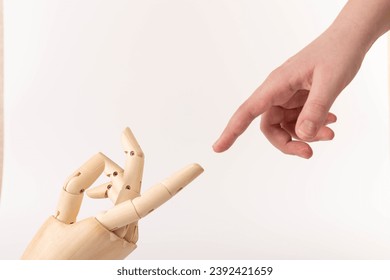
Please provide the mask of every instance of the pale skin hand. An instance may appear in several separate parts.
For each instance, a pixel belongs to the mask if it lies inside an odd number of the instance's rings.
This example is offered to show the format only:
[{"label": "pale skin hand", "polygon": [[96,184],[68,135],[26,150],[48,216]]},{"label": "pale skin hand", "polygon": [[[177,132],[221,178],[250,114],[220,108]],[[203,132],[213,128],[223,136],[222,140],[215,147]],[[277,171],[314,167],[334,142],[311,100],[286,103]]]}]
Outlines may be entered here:
[{"label": "pale skin hand", "polygon": [[213,146],[214,152],[222,152],[230,148],[235,141],[247,128],[254,119],[262,115],[260,128],[271,144],[284,153],[299,156],[303,158],[309,158],[314,154],[308,142],[332,140],[335,132],[327,126],[336,121],[336,116],[329,111],[336,98],[355,76],[358,71],[366,53],[374,42],[390,28],[390,0],[350,0],[333,24],[321,35],[310,44],[271,73],[263,83],[238,109],[234,114],[220,137]]}]

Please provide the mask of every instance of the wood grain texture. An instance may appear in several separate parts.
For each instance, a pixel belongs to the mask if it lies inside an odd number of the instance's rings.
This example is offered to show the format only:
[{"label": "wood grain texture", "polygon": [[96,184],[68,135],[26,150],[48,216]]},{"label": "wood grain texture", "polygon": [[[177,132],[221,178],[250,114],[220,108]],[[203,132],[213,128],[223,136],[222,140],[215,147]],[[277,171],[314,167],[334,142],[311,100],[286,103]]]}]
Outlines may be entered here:
[{"label": "wood grain texture", "polygon": [[126,258],[136,247],[135,243],[130,243],[120,238],[113,233],[107,230],[94,218],[89,218],[81,221],[75,224],[66,224],[59,221],[53,217],[49,217],[37,233],[24,252],[22,259],[45,260],[101,260],[117,260]]}]

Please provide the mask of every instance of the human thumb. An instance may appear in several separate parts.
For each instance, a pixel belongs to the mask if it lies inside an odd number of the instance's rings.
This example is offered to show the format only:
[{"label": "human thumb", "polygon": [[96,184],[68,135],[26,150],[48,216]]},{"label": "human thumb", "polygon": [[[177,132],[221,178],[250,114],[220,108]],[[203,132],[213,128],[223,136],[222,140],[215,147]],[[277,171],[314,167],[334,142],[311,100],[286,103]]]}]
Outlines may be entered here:
[{"label": "human thumb", "polygon": [[338,91],[336,85],[331,83],[325,83],[318,81],[313,80],[313,84],[308,96],[308,98],[304,105],[302,110],[297,120],[296,127],[295,129],[297,136],[303,140],[308,141],[312,139],[316,136],[318,132],[325,123],[329,110],[336,98],[340,91]]}]

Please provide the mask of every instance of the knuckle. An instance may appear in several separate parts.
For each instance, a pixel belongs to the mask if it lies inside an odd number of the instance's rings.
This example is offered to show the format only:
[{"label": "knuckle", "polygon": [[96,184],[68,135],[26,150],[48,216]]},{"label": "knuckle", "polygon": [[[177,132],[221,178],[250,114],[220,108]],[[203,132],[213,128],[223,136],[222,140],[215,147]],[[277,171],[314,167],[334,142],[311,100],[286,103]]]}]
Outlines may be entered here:
[{"label": "knuckle", "polygon": [[257,106],[261,104],[248,104],[244,110],[247,115],[247,116],[249,119],[253,119],[257,117],[258,115],[258,108]]},{"label": "knuckle", "polygon": [[286,66],[282,65],[276,68],[267,76],[266,81],[267,82],[276,82],[282,80],[283,80],[287,77],[287,73],[288,71]]},{"label": "knuckle", "polygon": [[307,107],[309,112],[316,115],[316,116],[320,116],[324,115],[328,113],[328,106],[326,105],[322,102],[318,100],[311,100],[307,105],[309,106]]}]

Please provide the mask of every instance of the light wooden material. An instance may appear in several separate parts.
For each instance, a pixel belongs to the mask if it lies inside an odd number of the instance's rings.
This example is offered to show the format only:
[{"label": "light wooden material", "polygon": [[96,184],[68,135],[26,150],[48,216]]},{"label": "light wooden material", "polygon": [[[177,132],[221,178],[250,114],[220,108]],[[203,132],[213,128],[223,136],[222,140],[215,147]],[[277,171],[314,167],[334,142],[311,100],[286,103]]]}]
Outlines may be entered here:
[{"label": "light wooden material", "polygon": [[[107,158],[106,162],[110,162],[109,167],[105,169],[106,175],[110,177],[111,181],[105,185],[107,186],[106,190],[102,185],[88,191],[87,192],[88,196],[96,198],[102,198],[109,197],[112,202],[116,205],[120,203],[139,196],[143,173],[144,165],[144,154],[132,131],[127,127],[122,134],[122,146],[126,156],[126,162],[124,170]],[[116,230],[115,233],[119,236],[123,237],[130,242],[137,242],[138,234],[138,226],[136,222]]]},{"label": "light wooden material", "polygon": [[112,184],[111,182],[107,182],[109,183],[105,183],[91,189],[87,190],[87,194],[90,198],[99,199],[104,198],[108,198],[108,190],[111,188]]},{"label": "light wooden material", "polygon": [[63,189],[61,193],[60,199],[57,206],[57,210],[55,214],[55,218],[62,222],[66,224],[72,224],[75,222],[79,212],[82,202],[83,198],[83,194],[74,194],[70,193]]},{"label": "light wooden material", "polygon": [[[48,219],[37,233],[23,254],[22,259],[123,259],[135,249],[138,238],[138,220],[145,216],[164,203],[203,172],[203,168],[197,164],[189,165],[150,189],[140,196],[140,191],[144,162],[144,155],[132,132],[127,128],[122,135],[122,142],[126,157],[126,165],[124,170],[101,152],[95,155],[74,172],[67,180],[61,192],[56,214]],[[110,210],[101,215],[76,222],[83,198],[84,191],[92,185],[99,176],[104,173],[111,181],[87,191],[88,195],[94,198],[110,198],[116,205]]]},{"label": "light wooden material", "polygon": [[[102,198],[109,197],[114,204],[118,204],[129,199],[135,198],[139,195],[143,172],[144,164],[144,154],[133,134],[129,128],[126,128],[122,134],[122,143],[124,151],[126,155],[126,164],[124,170],[118,165],[108,158],[105,157],[106,166],[104,171],[111,181],[109,182],[87,191],[87,195],[93,198]],[[103,185],[110,186],[104,189]]]},{"label": "light wooden material", "polygon": [[104,156],[99,153],[91,158],[76,171],[70,177],[65,184],[62,191],[55,215],[56,218],[61,221],[68,224],[74,223],[80,209],[83,197],[84,190],[93,184],[94,181],[100,176],[104,169],[105,165]]},{"label": "light wooden material", "polygon": [[[126,182],[126,185],[122,192],[127,191],[127,195],[120,195],[116,203],[117,204],[126,201],[122,198],[134,199],[140,195],[140,190],[141,186],[144,167],[144,161],[145,159],[144,154],[138,142],[130,129],[126,128],[122,134],[122,146],[126,155],[126,160],[124,176],[124,182]],[[117,234],[121,234],[125,233],[125,237],[124,237],[127,241],[136,243],[138,240],[138,222],[134,222],[125,227],[124,229],[115,231]]]},{"label": "light wooden material", "polygon": [[122,135],[122,143],[126,156],[126,163],[124,177],[124,181],[128,183],[133,191],[140,193],[140,189],[142,181],[143,172],[144,166],[144,154],[141,148],[133,134],[129,128],[126,128]]},{"label": "light wooden material", "polygon": [[[123,181],[122,179],[124,170],[117,164],[107,157],[105,157],[106,166],[104,172],[111,180],[109,183],[110,188],[107,189],[107,194],[110,199],[115,203],[117,201],[119,193],[121,192],[123,186]],[[86,193],[89,194],[89,191]]]},{"label": "light wooden material", "polygon": [[74,194],[78,194],[83,193],[86,188],[92,185],[97,178],[101,175],[106,165],[105,157],[103,154],[99,153],[91,158],[78,169],[74,172],[65,184],[64,189],[68,192]]},{"label": "light wooden material", "polygon": [[94,218],[89,218],[72,225],[68,225],[61,222],[51,216],[42,226],[23,254],[22,259],[60,259],[64,260],[71,259],[75,260],[88,259],[92,260],[119,259],[123,259],[131,253],[136,248],[136,244],[128,242],[119,238],[114,234],[106,229]]},{"label": "light wooden material", "polygon": [[151,188],[139,197],[122,203],[95,218],[105,227],[110,230],[114,230],[128,224],[139,220],[147,215],[174,196],[178,192],[203,172],[203,168],[197,164],[193,164],[186,167],[165,180],[161,183],[159,183]]}]

